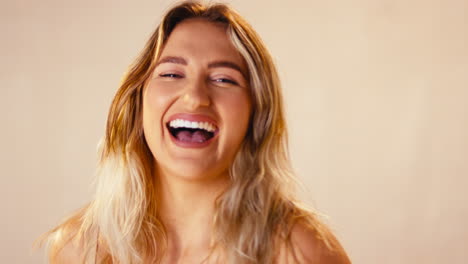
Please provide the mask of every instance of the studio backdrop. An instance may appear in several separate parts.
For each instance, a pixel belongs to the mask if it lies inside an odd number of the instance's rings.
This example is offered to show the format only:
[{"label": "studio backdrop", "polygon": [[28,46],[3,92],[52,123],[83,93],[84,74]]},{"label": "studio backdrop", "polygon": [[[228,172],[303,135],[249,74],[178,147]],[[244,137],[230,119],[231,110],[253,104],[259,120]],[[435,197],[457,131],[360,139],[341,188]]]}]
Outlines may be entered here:
[{"label": "studio backdrop", "polygon": [[[283,83],[289,129],[292,161],[299,178],[304,184],[301,196],[324,213],[355,264],[465,263],[468,258],[468,196],[466,191],[468,180],[468,1],[432,0],[280,1],[238,1],[229,1],[258,31],[273,55]],[[66,215],[87,203],[92,197],[91,185],[97,158],[96,153],[97,143],[104,133],[107,111],[124,72],[141,49],[163,13],[172,5],[172,1],[117,1],[1,0],[0,5],[0,108],[1,216],[0,263],[46,263],[43,250],[33,251],[32,244],[37,237],[54,226]]]}]

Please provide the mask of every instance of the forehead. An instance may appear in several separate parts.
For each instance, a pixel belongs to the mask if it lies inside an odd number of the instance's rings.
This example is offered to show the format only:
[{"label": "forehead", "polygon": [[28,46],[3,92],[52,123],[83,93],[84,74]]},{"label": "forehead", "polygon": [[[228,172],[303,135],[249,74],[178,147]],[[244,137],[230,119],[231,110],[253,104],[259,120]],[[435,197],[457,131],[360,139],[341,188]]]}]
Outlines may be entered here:
[{"label": "forehead", "polygon": [[162,51],[161,57],[168,56],[181,56],[188,60],[189,64],[191,60],[207,61],[208,62],[214,60],[229,60],[238,64],[245,69],[245,65],[243,57],[240,54],[229,39],[227,31],[227,26],[221,23],[212,22],[204,19],[194,18],[196,19],[187,19],[178,24],[171,33]]}]

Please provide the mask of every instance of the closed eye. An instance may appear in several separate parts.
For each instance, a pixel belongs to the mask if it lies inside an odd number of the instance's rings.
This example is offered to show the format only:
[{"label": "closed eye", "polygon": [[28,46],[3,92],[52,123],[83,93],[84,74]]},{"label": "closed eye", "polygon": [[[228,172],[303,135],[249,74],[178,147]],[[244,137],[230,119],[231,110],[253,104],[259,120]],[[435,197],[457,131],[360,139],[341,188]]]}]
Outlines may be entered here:
[{"label": "closed eye", "polygon": [[235,85],[237,85],[239,84],[235,81],[230,79],[224,78],[217,78],[219,79],[214,79],[213,81],[221,83],[227,83]]},{"label": "closed eye", "polygon": [[167,73],[166,74],[162,74],[158,75],[161,77],[168,78],[182,78],[182,75],[177,74],[173,73]]}]

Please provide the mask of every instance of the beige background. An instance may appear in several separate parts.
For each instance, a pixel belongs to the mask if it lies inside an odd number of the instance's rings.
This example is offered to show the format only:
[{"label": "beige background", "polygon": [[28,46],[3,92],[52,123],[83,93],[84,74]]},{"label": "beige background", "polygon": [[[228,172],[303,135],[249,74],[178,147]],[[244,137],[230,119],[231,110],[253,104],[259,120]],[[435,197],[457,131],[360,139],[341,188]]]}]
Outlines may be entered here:
[{"label": "beige background", "polygon": [[[307,187],[304,197],[330,216],[330,222],[355,263],[371,264],[380,263],[465,263],[468,256],[468,196],[465,192],[468,182],[468,0],[397,0],[305,1],[289,0],[285,1],[232,1],[233,5],[249,20],[262,36],[275,57],[284,85],[294,166]],[[1,218],[0,263],[45,263],[42,252],[30,250],[33,240],[92,197],[90,188],[96,157],[96,144],[103,133],[107,111],[122,74],[139,51],[171,1],[24,1],[0,1],[1,152],[1,187],[0,194]]]}]

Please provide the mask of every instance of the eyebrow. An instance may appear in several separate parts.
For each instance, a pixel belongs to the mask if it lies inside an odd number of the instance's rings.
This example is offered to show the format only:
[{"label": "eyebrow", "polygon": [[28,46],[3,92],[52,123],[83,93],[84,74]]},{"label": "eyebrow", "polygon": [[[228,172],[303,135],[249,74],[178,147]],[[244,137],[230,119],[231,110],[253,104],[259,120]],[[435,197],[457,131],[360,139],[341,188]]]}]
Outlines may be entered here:
[{"label": "eyebrow", "polygon": [[215,61],[208,64],[208,68],[214,68],[221,67],[230,68],[235,70],[241,73],[245,80],[248,80],[246,73],[243,71],[239,65],[233,62],[227,61]]},{"label": "eyebrow", "polygon": [[156,65],[157,66],[163,63],[173,63],[178,64],[187,65],[187,61],[183,58],[182,57],[170,56],[165,56],[167,57],[163,57]]},{"label": "eyebrow", "polygon": [[[208,64],[208,68],[216,68],[221,67],[230,68],[235,70],[239,72],[243,76],[245,80],[248,80],[247,75],[242,69],[239,65],[233,62],[229,61],[219,60],[221,61],[215,61]],[[156,65],[157,66],[163,63],[173,63],[183,65],[185,66],[189,64],[187,62],[183,57],[173,56],[166,56],[161,59]]]}]

